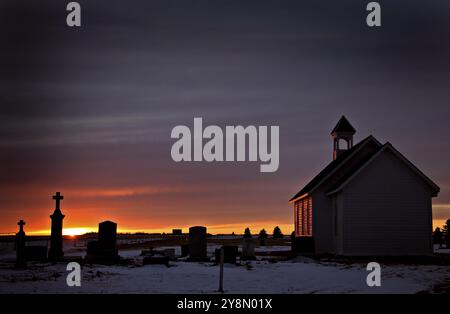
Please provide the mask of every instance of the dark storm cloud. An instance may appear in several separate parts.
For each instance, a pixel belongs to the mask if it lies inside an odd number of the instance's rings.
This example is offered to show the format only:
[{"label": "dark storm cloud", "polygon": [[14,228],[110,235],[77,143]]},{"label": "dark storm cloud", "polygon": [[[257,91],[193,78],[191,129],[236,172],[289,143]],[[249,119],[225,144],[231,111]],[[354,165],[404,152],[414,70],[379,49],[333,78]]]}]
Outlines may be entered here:
[{"label": "dark storm cloud", "polygon": [[[0,44],[0,154],[2,185],[40,184],[85,187],[172,184],[202,185],[220,180],[225,186],[244,181],[258,192],[261,183],[268,187],[267,200],[277,200],[284,211],[288,197],[331,159],[330,128],[345,113],[356,127],[358,140],[371,133],[384,141],[390,141],[443,187],[439,203],[450,203],[449,179],[450,171],[445,161],[450,158],[449,105],[450,2],[446,1],[382,1],[382,28],[369,30],[365,23],[367,1],[218,1],[129,1],[109,0],[79,1],[83,9],[81,29],[70,29],[65,24],[65,1],[40,0],[32,1],[5,0],[0,3],[0,34],[4,40]],[[203,116],[206,124],[259,124],[280,125],[281,141],[280,170],[269,177],[261,175],[254,165],[194,164],[174,164],[170,158],[170,130],[177,124],[191,125],[193,116]],[[256,194],[250,200],[243,194],[234,198],[258,204]],[[272,216],[275,208],[269,206],[260,210]],[[195,197],[191,197],[189,208],[196,208]],[[224,195],[222,202],[231,201]]]}]

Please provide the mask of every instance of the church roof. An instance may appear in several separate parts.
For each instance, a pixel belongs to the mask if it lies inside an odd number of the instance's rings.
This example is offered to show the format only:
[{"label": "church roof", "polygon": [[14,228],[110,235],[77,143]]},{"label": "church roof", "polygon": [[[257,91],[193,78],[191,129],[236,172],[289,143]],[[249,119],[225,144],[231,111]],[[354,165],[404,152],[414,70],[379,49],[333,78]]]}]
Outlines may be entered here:
[{"label": "church roof", "polygon": [[346,160],[363,146],[367,144],[368,142],[373,141],[380,146],[382,145],[371,135],[361,141],[350,149],[345,151],[338,155],[336,159],[331,162],[317,175],[296,194],[289,200],[291,202],[302,197],[302,196],[310,193],[324,180],[343,164]]},{"label": "church roof", "polygon": [[356,131],[352,125],[350,123],[345,116],[342,116],[336,125],[331,132],[331,134],[338,133],[349,133],[354,134]]},{"label": "church roof", "polygon": [[385,151],[390,151],[405,164],[415,173],[426,183],[432,188],[433,192],[433,196],[437,196],[440,189],[435,183],[422,172],[404,156],[400,152],[395,149],[391,143],[387,142],[370,158],[365,162],[358,167],[352,172],[346,175],[341,177],[329,190],[327,194],[330,195],[340,191],[362,170],[378,157]]},{"label": "church roof", "polygon": [[[423,173],[401,154],[389,143],[383,145],[371,135],[370,135],[351,148],[342,153],[334,160],[330,163],[297,193],[288,201],[291,203],[303,198],[325,183],[332,185],[328,189],[328,194],[332,194],[339,191],[365,167],[373,160],[379,156],[384,150],[389,149],[427,183],[432,188],[435,197],[439,191],[439,187],[427,177]],[[337,171],[345,165],[345,171]],[[331,184],[328,180],[334,179]]]}]

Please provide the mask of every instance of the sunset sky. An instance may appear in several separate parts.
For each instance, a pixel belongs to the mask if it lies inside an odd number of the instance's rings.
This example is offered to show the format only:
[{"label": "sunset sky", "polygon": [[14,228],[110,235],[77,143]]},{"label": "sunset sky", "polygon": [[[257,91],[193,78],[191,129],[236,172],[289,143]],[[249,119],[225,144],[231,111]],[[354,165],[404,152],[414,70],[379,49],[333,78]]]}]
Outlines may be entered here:
[{"label": "sunset sky", "polygon": [[[293,231],[293,209],[287,200],[332,159],[331,129],[344,113],[356,129],[356,143],[371,133],[383,143],[388,141],[440,186],[441,192],[432,202],[436,227],[450,215],[450,1],[382,1],[382,29],[370,29],[365,24],[365,2],[356,0],[332,1],[241,1],[233,0],[125,1],[111,0],[79,1],[82,7],[82,29],[71,29],[65,25],[67,1],[40,0],[36,1],[1,0],[0,5],[0,196],[0,233],[16,232],[18,219],[26,220],[26,233],[48,231],[54,204],[51,197],[57,190],[63,194],[64,227],[79,231],[96,230],[98,222],[109,219],[117,222],[119,231],[169,231],[194,225],[206,225],[210,232],[242,232],[247,225],[255,232],[264,227],[271,232],[277,224],[285,234]],[[259,163],[174,163],[170,156],[172,127],[182,124],[192,126],[194,117],[203,117],[204,124],[229,125],[280,125],[280,167],[276,173],[259,173]]]}]

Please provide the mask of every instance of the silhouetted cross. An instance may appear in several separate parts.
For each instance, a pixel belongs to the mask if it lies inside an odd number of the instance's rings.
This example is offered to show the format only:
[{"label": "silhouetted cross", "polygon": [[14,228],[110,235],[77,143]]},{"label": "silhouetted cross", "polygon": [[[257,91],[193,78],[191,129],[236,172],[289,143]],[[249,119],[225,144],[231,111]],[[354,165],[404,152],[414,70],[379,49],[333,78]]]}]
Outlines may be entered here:
[{"label": "silhouetted cross", "polygon": [[23,232],[23,227],[25,224],[26,223],[22,220],[21,219],[18,223],[18,224],[20,227],[20,232]]},{"label": "silhouetted cross", "polygon": [[56,200],[56,209],[60,209],[60,200],[62,200],[65,198],[59,193],[61,192],[56,192],[56,195],[53,196],[53,199]]}]

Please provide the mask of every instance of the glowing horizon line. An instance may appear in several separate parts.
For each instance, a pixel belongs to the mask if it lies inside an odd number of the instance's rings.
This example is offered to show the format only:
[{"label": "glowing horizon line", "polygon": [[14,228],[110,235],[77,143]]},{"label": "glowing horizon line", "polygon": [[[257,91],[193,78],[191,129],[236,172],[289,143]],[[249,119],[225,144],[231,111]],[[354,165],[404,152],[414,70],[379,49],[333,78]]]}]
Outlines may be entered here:
[{"label": "glowing horizon line", "polygon": [[[245,228],[249,227],[251,230],[253,229],[252,233],[258,233],[261,229],[265,229],[268,233],[272,233],[272,228],[279,226],[286,235],[290,234],[293,231],[294,227],[292,223],[279,223],[271,221],[267,222],[260,222],[236,224],[230,223],[231,224],[206,225],[208,232],[218,234],[218,233],[229,234],[234,232],[239,234],[244,233]],[[137,229],[131,228],[120,228],[116,231],[123,234],[128,233],[133,234],[137,233],[160,234],[164,233],[171,234],[173,229],[181,229],[187,232],[189,228],[196,224],[189,226],[179,226],[171,228],[167,227],[157,228],[141,228]],[[98,226],[94,227],[73,227],[63,228],[63,235],[67,236],[82,235],[88,233],[98,233]],[[26,235],[43,236],[49,236],[51,232],[50,228],[42,230],[26,231]],[[4,233],[7,234],[16,234],[14,233]]]},{"label": "glowing horizon line", "polygon": [[[172,228],[167,226],[155,228],[118,228],[117,232],[123,234],[134,234],[139,233],[158,234],[171,234],[173,229],[181,229],[187,234],[189,227],[196,225],[203,225],[207,227],[208,233],[215,234],[231,234],[233,233],[240,234],[244,232],[245,228],[249,227],[254,235],[264,228],[270,234],[275,226],[279,226],[284,234],[287,235],[291,233],[294,229],[293,223],[284,223],[273,221],[257,221],[253,222],[234,223],[210,225],[199,222],[200,223],[187,226],[174,225]],[[69,227],[63,229],[63,235],[66,236],[83,235],[87,233],[98,233],[98,225],[93,226]],[[48,236],[52,233],[50,229],[37,230],[25,231],[27,235],[34,236]],[[433,218],[433,231],[436,227],[440,227],[445,224],[446,219],[440,218]],[[15,235],[16,231],[14,232],[4,232],[0,234],[4,236],[9,235]]]}]

